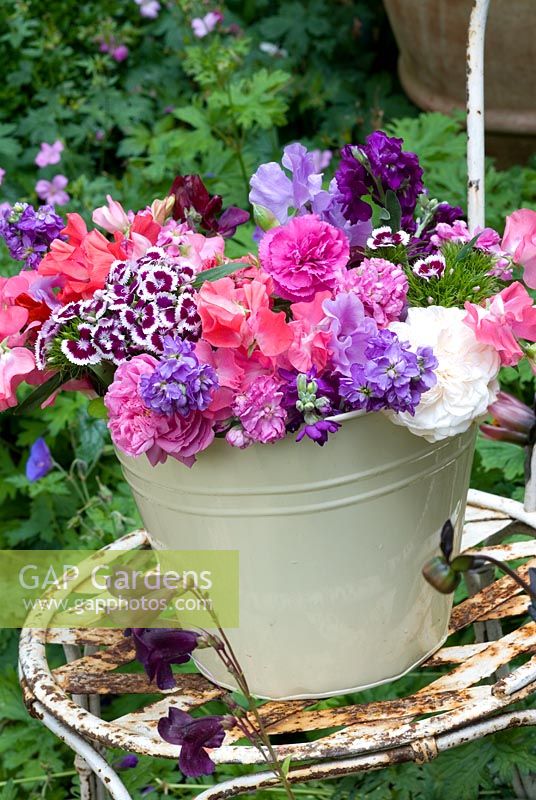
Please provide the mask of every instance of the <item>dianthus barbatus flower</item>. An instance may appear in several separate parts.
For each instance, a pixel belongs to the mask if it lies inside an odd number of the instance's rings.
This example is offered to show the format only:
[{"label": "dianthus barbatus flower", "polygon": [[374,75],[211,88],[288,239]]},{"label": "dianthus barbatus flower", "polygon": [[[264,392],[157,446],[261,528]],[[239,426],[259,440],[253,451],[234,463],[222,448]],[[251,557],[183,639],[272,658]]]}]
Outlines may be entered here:
[{"label": "dianthus barbatus flower", "polygon": [[351,222],[370,219],[372,212],[371,206],[361,198],[370,194],[377,203],[383,205],[385,192],[390,189],[396,194],[402,210],[402,227],[411,229],[413,222],[413,215],[419,194],[423,191],[422,172],[416,154],[402,150],[403,140],[388,136],[382,131],[376,131],[367,137],[365,145],[361,146],[347,145],[341,150],[341,161],[336,174],[337,183],[344,202],[344,213]]},{"label": "dianthus barbatus flower", "polygon": [[155,680],[159,689],[170,689],[175,687],[176,683],[171,668],[171,664],[184,664],[190,659],[191,654],[198,644],[200,634],[192,631],[180,629],[165,629],[133,628],[129,630],[132,636],[137,659],[143,666],[150,681]]},{"label": "dianthus barbatus flower", "polygon": [[56,214],[52,205],[43,205],[35,209],[27,203],[16,203],[12,206],[5,204],[0,211],[0,236],[5,240],[12,258],[16,260],[25,262],[27,268],[36,269],[54,239],[59,238],[64,227],[64,220]]}]

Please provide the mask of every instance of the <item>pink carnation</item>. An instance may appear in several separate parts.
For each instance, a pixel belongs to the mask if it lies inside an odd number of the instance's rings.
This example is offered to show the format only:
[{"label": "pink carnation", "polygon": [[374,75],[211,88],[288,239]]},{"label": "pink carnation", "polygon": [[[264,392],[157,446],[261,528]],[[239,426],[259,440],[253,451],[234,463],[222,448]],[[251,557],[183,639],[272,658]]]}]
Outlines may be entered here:
[{"label": "pink carnation", "polygon": [[489,301],[485,307],[466,302],[465,307],[467,314],[463,321],[472,328],[478,341],[492,346],[498,351],[503,365],[516,365],[524,353],[517,340],[518,336],[532,342],[536,341],[536,307],[524,286],[520,282],[516,282],[502,290]]},{"label": "pink carnation", "polygon": [[247,390],[236,397],[233,407],[233,412],[239,419],[244,431],[241,437],[237,437],[237,442],[231,439],[230,443],[240,447],[247,446],[248,437],[252,442],[271,443],[285,436],[286,411],[281,405],[283,398],[283,393],[278,382],[271,376],[261,376],[254,379]]},{"label": "pink carnation", "polygon": [[346,289],[355,292],[363,304],[366,314],[374,319],[379,327],[386,327],[390,322],[399,320],[401,313],[405,307],[408,288],[408,282],[402,267],[381,258],[370,258],[363,260],[359,266],[348,271],[346,275]]},{"label": "pink carnation", "polygon": [[276,293],[284,299],[296,302],[312,300],[317,292],[335,289],[340,280],[349,258],[349,243],[344,233],[328,223],[320,220],[318,216],[311,214],[293,218],[286,225],[274,228],[266,233],[260,242],[259,255],[261,264],[265,271],[272,276]]}]

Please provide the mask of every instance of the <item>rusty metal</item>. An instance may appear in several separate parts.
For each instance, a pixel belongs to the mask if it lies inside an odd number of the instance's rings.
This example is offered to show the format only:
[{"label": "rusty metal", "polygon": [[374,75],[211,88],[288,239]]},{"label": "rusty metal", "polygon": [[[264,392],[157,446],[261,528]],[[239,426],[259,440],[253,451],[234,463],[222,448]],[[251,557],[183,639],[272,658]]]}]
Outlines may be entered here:
[{"label": "rusty metal", "polygon": [[[508,711],[509,706],[536,692],[536,624],[527,618],[528,599],[517,584],[505,576],[453,608],[450,632],[456,632],[485,620],[508,619],[510,632],[497,641],[445,646],[428,659],[422,669],[451,668],[412,696],[364,704],[349,704],[328,709],[317,709],[313,700],[266,702],[260,710],[263,721],[270,735],[291,734],[299,742],[274,745],[279,759],[291,758],[290,782],[333,777],[408,761],[423,763],[443,750],[505,728],[536,724],[536,711]],[[24,629],[20,640],[20,669],[24,700],[29,710],[65,740],[78,753],[84,786],[92,786],[87,777],[87,765],[104,780],[110,777],[98,748],[115,747],[140,754],[177,758],[181,748],[159,739],[156,722],[173,706],[192,711],[222,696],[224,691],[199,674],[177,674],[177,687],[163,693],[143,675],[116,671],[133,661],[135,654],[130,641],[121,631],[95,630]],[[524,560],[517,573],[526,577],[528,565],[536,564],[536,540],[475,548],[475,529],[489,537],[488,523],[494,523],[494,536],[511,531],[516,519],[536,530],[536,514],[527,515],[521,505],[508,500],[508,513],[497,506],[502,498],[490,497],[491,508],[484,507],[488,496],[478,493],[476,505],[468,505],[463,541],[471,543],[470,552],[481,552],[509,561]],[[95,696],[133,693],[156,694],[159,698],[140,710],[111,721],[100,720]],[[252,745],[237,744],[239,733],[229,730],[223,744],[210,754],[216,764],[264,764],[263,758]],[[203,791],[200,800],[229,797],[278,782],[275,775],[265,772],[243,777]],[[64,645],[73,660],[51,672],[46,658],[45,644]],[[485,683],[497,670],[524,653],[534,657],[495,683]],[[118,548],[145,546],[146,540],[141,531],[114,544]],[[105,785],[113,798],[129,798],[118,777]],[[325,735],[308,742],[306,734],[313,731]],[[87,798],[98,797],[101,790],[86,794]],[[74,701],[94,696],[80,705]]]}]

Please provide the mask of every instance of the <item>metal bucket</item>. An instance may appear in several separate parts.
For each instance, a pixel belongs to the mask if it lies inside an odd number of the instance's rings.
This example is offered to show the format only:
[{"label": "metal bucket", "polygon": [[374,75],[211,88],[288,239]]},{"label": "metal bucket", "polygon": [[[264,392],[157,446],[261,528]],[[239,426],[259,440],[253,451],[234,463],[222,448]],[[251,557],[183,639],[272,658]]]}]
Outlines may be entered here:
[{"label": "metal bucket", "polygon": [[[438,551],[439,533],[449,516],[455,524],[457,547],[460,540],[473,451],[476,425],[463,434],[432,445],[390,422],[381,414],[347,416],[340,431],[322,448],[307,440],[297,445],[291,435],[273,445],[255,445],[243,451],[231,448],[224,440],[215,441],[190,470],[172,459],[153,469],[145,457],[131,458],[118,453],[145,525],[158,548],[238,550],[240,561],[240,627],[227,632],[255,696],[278,699],[320,697],[361,690],[397,678],[416,666],[445,641],[452,598],[438,594],[421,578],[421,565]],[[206,675],[223,686],[234,687],[231,679],[212,650],[201,650],[195,661]]]}]

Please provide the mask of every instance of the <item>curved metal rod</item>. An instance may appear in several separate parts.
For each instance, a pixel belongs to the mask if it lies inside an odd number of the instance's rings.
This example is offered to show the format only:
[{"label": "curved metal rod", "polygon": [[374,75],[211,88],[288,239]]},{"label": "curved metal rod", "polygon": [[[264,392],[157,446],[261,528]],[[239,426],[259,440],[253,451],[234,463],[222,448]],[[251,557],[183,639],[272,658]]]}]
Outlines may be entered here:
[{"label": "curved metal rod", "polygon": [[468,227],[472,233],[477,226],[484,227],[485,223],[485,133],[484,110],[484,54],[485,32],[490,0],[475,0],[471,14],[469,27],[467,51],[467,165],[468,179]]}]

